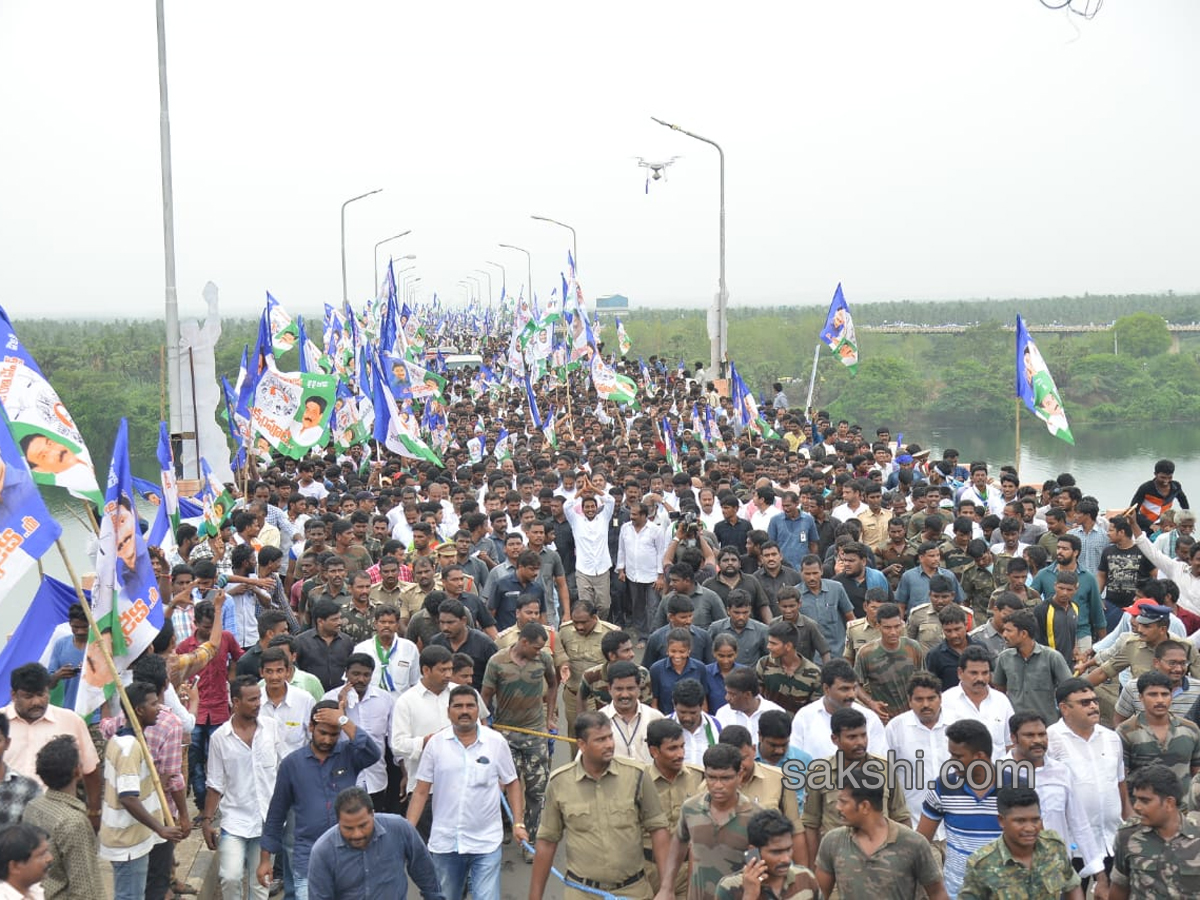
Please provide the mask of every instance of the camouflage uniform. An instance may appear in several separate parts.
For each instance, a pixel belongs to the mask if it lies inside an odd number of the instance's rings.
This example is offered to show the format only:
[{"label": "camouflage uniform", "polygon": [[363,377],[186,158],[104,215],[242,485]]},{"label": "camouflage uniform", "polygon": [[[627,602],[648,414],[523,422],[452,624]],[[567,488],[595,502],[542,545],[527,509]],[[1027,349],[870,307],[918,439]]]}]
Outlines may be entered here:
[{"label": "camouflage uniform", "polygon": [[[674,834],[678,824],[683,802],[704,790],[704,774],[702,768],[685,763],[682,770],[673,781],[668,781],[654,764],[646,765],[646,773],[653,783],[668,821],[668,829]],[[660,886],[658,869],[653,856],[651,839],[648,833],[644,839],[645,873],[656,894]],[[689,879],[688,866],[681,866],[675,880],[674,891],[677,900],[682,900],[687,896]]]},{"label": "camouflage uniform", "polygon": [[1200,727],[1171,713],[1168,718],[1168,735],[1162,744],[1148,725],[1143,711],[1121,723],[1116,729],[1122,743],[1126,776],[1141,768],[1157,763],[1169,768],[1177,775],[1186,798],[1192,781],[1191,771],[1200,768]]},{"label": "camouflage uniform", "polygon": [[[630,760],[614,758],[603,775],[595,779],[587,773],[579,760],[555,770],[549,778],[539,839],[556,845],[566,838],[566,874],[571,880],[633,900],[652,900],[652,891],[644,872],[643,833],[667,828],[667,822],[657,791],[649,784],[644,767]],[[568,887],[563,890],[563,900],[594,900],[594,896]]]},{"label": "camouflage uniform", "polygon": [[[612,702],[608,687],[607,662],[592,667],[584,671],[579,688],[579,711],[599,711]],[[639,702],[649,706],[653,699],[650,676],[646,667],[638,666],[640,687]]]},{"label": "camouflage uniform", "polygon": [[874,898],[878,900],[921,897],[920,886],[943,882],[941,867],[929,842],[910,828],[889,820],[886,842],[869,856],[865,856],[854,841],[852,830],[847,826],[838,827],[824,836],[818,850],[815,868],[833,875],[840,895],[846,898]]},{"label": "camouflage uniform", "polygon": [[988,608],[991,597],[1000,586],[997,577],[993,574],[995,567],[992,572],[977,565],[973,565],[962,574],[960,581],[966,603],[974,613],[976,621],[984,621],[989,618]]},{"label": "camouflage uniform", "polygon": [[1181,813],[1180,830],[1167,842],[1153,828],[1134,822],[1124,825],[1118,830],[1114,843],[1114,863],[1110,878],[1113,884],[1128,887],[1129,896],[1169,900],[1200,897],[1200,813]]},{"label": "camouflage uniform", "polygon": [[877,566],[882,572],[892,565],[899,564],[902,569],[902,573],[894,575],[888,574],[887,579],[893,591],[897,588],[903,572],[917,565],[917,557],[913,549],[906,542],[903,548],[895,548],[889,543],[876,549]]},{"label": "camouflage uniform", "polygon": [[866,644],[881,637],[878,627],[869,623],[868,619],[864,617],[852,621],[848,624],[846,634],[846,643],[843,656],[853,663],[859,651]]},{"label": "camouflage uniform", "polygon": [[[764,900],[816,900],[821,896],[818,884],[813,873],[806,868],[793,864],[785,877],[782,889],[778,895],[769,889],[766,884],[762,884],[760,896]],[[742,884],[742,874],[738,873],[721,879],[716,889],[716,900],[742,900],[743,895]]]},{"label": "camouflage uniform", "polygon": [[942,560],[941,565],[952,572],[960,581],[967,569],[974,566],[974,561],[964,548],[958,546],[952,539],[941,545]]},{"label": "camouflage uniform", "polygon": [[994,898],[1010,898],[1014,900],[1043,900],[1048,897],[1058,897],[1082,884],[1074,869],[1064,840],[1054,831],[1044,830],[1038,836],[1030,868],[1013,858],[1003,837],[997,839],[977,850],[968,861],[963,884],[957,896],[961,900],[990,900]]},{"label": "camouflage uniform", "polygon": [[790,676],[775,658],[767,656],[758,661],[755,670],[761,685],[761,693],[763,697],[777,704],[787,711],[793,714],[816,698],[822,696],[822,689],[820,681],[821,671],[816,664],[802,657],[799,666]]},{"label": "camouflage uniform", "polygon": [[[564,623],[557,633],[557,644],[553,652],[555,666],[569,665],[571,671],[563,687],[563,697],[569,737],[575,737],[574,727],[575,719],[581,709],[579,698],[579,688],[585,671],[605,661],[601,648],[601,642],[605,634],[619,629],[613,624],[598,620],[591,632],[586,635],[580,634],[571,622]],[[648,685],[649,679],[645,677],[642,684]]]},{"label": "camouflage uniform", "polygon": [[[511,649],[495,653],[487,662],[482,687],[492,689],[495,693],[491,703],[494,709],[494,723],[545,732],[547,724],[543,696],[547,687],[547,675],[553,676],[554,667],[550,654],[542,650],[538,658],[519,665],[512,659]],[[547,740],[537,736],[504,731],[504,735],[509,744],[517,774],[523,782],[525,794],[525,824],[532,840],[536,834],[545,797],[550,764]]]},{"label": "camouflage uniform", "polygon": [[740,870],[744,863],[744,853],[748,847],[747,826],[751,817],[762,809],[739,791],[735,809],[724,824],[718,825],[713,819],[709,794],[704,792],[684,801],[676,830],[677,838],[690,848],[691,874],[688,890],[688,900],[712,900],[721,879]]},{"label": "camouflage uniform", "polygon": [[369,604],[365,612],[358,610],[352,602],[341,607],[341,623],[340,630],[352,638],[356,644],[370,639],[375,636],[374,619],[374,607]]},{"label": "camouflage uniform", "polygon": [[[833,776],[826,783],[820,783],[819,776],[807,789],[801,821],[802,826],[807,829],[815,829],[824,835],[845,824],[836,807],[841,786]],[[911,816],[903,790],[892,790],[895,783],[894,774],[889,771],[884,785],[883,810],[885,816],[893,821],[906,826],[911,822]],[[822,761],[828,764],[831,772],[835,771],[840,757],[836,753]],[[855,764],[847,764],[843,761],[843,766],[848,775],[854,772]],[[886,759],[869,754],[869,757],[886,766]],[[812,775],[816,764],[814,763],[808,772]]]},{"label": "camouflage uniform", "polygon": [[909,614],[906,630],[907,637],[917,642],[926,653],[943,640],[942,628],[937,613],[931,603],[920,606]]},{"label": "camouflage uniform", "polygon": [[881,640],[872,641],[861,649],[855,659],[854,667],[860,682],[875,701],[882,703],[893,717],[909,710],[907,685],[912,673],[924,667],[925,649],[913,639],[901,637],[899,646],[892,651],[884,647]]},{"label": "camouflage uniform", "polygon": [[[1027,586],[1023,597],[1020,592],[1016,592],[1017,597],[1022,600],[1026,609],[1031,609],[1041,602],[1043,598],[1035,591]],[[1010,590],[1006,584],[997,588],[992,594],[989,603],[993,602],[998,598],[1000,594]]]}]

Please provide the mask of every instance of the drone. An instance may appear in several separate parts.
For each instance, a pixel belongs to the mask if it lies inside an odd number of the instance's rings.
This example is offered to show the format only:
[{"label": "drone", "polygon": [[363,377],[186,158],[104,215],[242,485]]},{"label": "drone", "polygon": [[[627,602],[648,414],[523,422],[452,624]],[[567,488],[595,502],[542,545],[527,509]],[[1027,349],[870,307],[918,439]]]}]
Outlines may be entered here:
[{"label": "drone", "polygon": [[658,162],[647,161],[641,157],[636,157],[639,167],[649,170],[648,181],[652,179],[656,181],[661,180],[666,180],[666,169],[681,157],[677,156],[673,156],[669,160]]}]

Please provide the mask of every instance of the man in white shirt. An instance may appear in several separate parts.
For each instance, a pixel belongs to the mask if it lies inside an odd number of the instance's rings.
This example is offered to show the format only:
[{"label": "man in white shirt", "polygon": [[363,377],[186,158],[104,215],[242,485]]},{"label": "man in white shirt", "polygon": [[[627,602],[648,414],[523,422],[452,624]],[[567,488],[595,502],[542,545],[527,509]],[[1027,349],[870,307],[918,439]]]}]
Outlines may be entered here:
[{"label": "man in white shirt", "polygon": [[1009,721],[1014,712],[1011,703],[1005,694],[991,688],[991,657],[987,650],[980,646],[968,646],[960,656],[958,664],[959,685],[945,691],[942,696],[943,719],[946,725],[968,718],[978,720],[987,727],[993,738],[993,760],[999,760],[1005,757],[1009,733]]},{"label": "man in white shirt", "polygon": [[889,720],[885,728],[888,747],[894,754],[896,763],[908,763],[910,776],[903,778],[897,765],[897,780],[904,791],[914,830],[920,821],[922,805],[929,784],[949,759],[948,743],[945,734],[947,724],[943,717],[940,679],[926,672],[918,672],[910,678],[908,685],[909,710]]},{"label": "man in white shirt", "polygon": [[700,682],[691,678],[685,678],[677,682],[672,690],[673,711],[669,717],[681,726],[683,732],[685,763],[703,767],[703,754],[711,746],[716,744],[722,727],[716,718],[704,711],[705,691]]},{"label": "man in white shirt", "polygon": [[[421,651],[419,661],[421,676],[418,683],[402,694],[393,704],[391,743],[393,754],[404,761],[409,773],[415,773],[418,769],[422,751],[434,733],[446,727],[449,689],[453,674],[453,655],[447,647],[431,644]],[[428,829],[420,829],[427,839]]]},{"label": "man in white shirt", "polygon": [[857,517],[860,512],[869,509],[862,501],[862,490],[864,486],[856,479],[851,479],[844,484],[842,490],[843,503],[832,510],[829,516],[839,522],[844,522]]},{"label": "man in white shirt", "polygon": [[1104,884],[1107,879],[1104,870],[1105,853],[1099,845],[1089,821],[1071,769],[1063,763],[1047,756],[1049,739],[1046,722],[1038,712],[1020,712],[1012,717],[1010,731],[1013,760],[1027,763],[1035,769],[1030,785],[1036,788],[1039,797],[1043,827],[1059,834],[1070,849],[1073,857],[1079,861],[1079,874],[1083,877],[1097,876],[1099,883]]},{"label": "man in white shirt", "polygon": [[431,835],[427,842],[445,898],[461,898],[469,876],[472,895],[480,900],[499,900],[502,839],[501,787],[507,796],[514,818],[513,835],[524,843],[530,839],[523,821],[523,792],[507,742],[500,734],[479,724],[480,710],[476,693],[470,685],[458,685],[449,691],[448,716],[451,725],[428,740],[415,776],[416,783],[407,813],[408,821],[417,828],[435,782],[439,788],[433,795]]},{"label": "man in white shirt", "polygon": [[837,749],[833,742],[830,724],[833,713],[841,708],[852,707],[862,712],[867,721],[868,754],[886,758],[888,742],[882,721],[874,711],[855,701],[858,685],[857,677],[851,664],[843,658],[834,657],[821,670],[822,697],[801,708],[793,719],[791,743],[814,759],[824,759],[832,756]]},{"label": "man in white shirt", "polygon": [[1065,764],[1070,771],[1073,787],[1079,796],[1100,852],[1104,855],[1106,869],[1110,867],[1116,833],[1122,822],[1132,814],[1126,787],[1122,742],[1116,732],[1099,724],[1099,707],[1094,688],[1084,679],[1073,678],[1061,683],[1056,690],[1055,696],[1062,719],[1047,728],[1049,757]]},{"label": "man in white shirt", "polygon": [[309,725],[315,700],[309,692],[290,683],[295,671],[291,659],[281,647],[273,647],[264,651],[261,660],[262,680],[258,683],[263,692],[260,708],[260,720],[269,718],[275,722],[286,755],[306,745],[309,741]]},{"label": "man in white shirt", "polygon": [[650,619],[665,584],[663,574],[663,561],[668,542],[668,531],[649,522],[646,505],[640,501],[629,504],[630,521],[620,526],[616,567],[618,578],[626,584],[632,605],[632,624],[644,638],[651,632]]},{"label": "man in white shirt", "polygon": [[[345,713],[355,726],[365,732],[382,750],[391,731],[394,700],[391,695],[379,689],[373,682],[375,662],[371,655],[363,653],[352,653],[346,660],[344,685],[327,692],[323,699],[340,702],[345,699]],[[375,809],[384,809],[390,805],[386,796],[387,776],[386,762],[382,757],[358,774],[357,785],[371,794]]]},{"label": "man in white shirt", "polygon": [[616,756],[647,764],[653,762],[646,739],[646,729],[651,722],[664,718],[661,712],[640,702],[640,673],[635,663],[621,660],[611,663],[608,669],[609,691],[613,701],[599,711],[611,720]]},{"label": "man in white shirt", "polygon": [[385,604],[376,607],[373,612],[375,636],[356,645],[352,651],[356,654],[364,654],[374,659],[375,665],[372,677],[377,687],[394,699],[420,680],[418,653],[415,643],[397,636],[400,612],[396,607]]},{"label": "man in white shirt", "polygon": [[748,667],[736,667],[724,677],[726,696],[726,704],[718,709],[715,717],[722,729],[731,725],[739,725],[746,728],[756,747],[758,742],[758,720],[763,713],[770,710],[782,710],[781,706],[761,696],[759,679],[754,670]]},{"label": "man in white shirt", "polygon": [[607,619],[611,603],[609,576],[613,565],[609,551],[607,532],[613,516],[615,501],[611,495],[596,489],[588,475],[581,475],[579,481],[581,499],[564,505],[564,512],[572,530],[576,546],[576,580],[579,599],[593,601],[602,618]]},{"label": "man in white shirt", "polygon": [[757,487],[751,505],[752,509],[749,518],[752,528],[756,530],[767,531],[772,518],[781,514],[781,510],[776,506],[776,497],[774,489],[768,485]]},{"label": "man in white shirt", "polygon": [[[232,716],[210,736],[207,766],[207,792],[201,831],[207,847],[219,853],[219,875],[223,897],[241,897],[247,885],[251,898],[264,899],[268,890],[258,883],[256,876],[262,832],[274,788],[278,766],[286,753],[275,720],[260,716],[261,690],[253,676],[240,676],[231,684]],[[212,824],[219,807],[220,814],[220,841]]]}]

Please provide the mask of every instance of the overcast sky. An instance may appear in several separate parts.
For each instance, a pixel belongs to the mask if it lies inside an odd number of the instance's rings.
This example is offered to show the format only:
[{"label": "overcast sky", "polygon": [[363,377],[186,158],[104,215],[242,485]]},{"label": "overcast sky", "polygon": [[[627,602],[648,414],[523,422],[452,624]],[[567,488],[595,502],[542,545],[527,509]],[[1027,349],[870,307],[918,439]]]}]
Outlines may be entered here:
[{"label": "overcast sky", "polygon": [[[167,20],[179,297],[183,316],[202,312],[201,288],[216,281],[225,312],[255,312],[269,289],[290,311],[312,314],[340,299],[339,206],[352,195],[384,188],[346,212],[350,296],[356,303],[373,294],[372,247],[380,239],[412,229],[391,251],[416,254],[422,286],[457,299],[456,282],[491,259],[506,265],[510,293],[526,282],[524,257],[495,244],[521,244],[533,253],[534,287],[544,299],[565,267],[569,233],[529,219],[535,213],[567,221],[579,231],[580,276],[587,296],[623,292],[639,307],[706,305],[717,285],[718,172],[716,150],[650,122],[652,114],[719,141],[727,153],[728,282],[732,305],[825,304],[840,280],[850,301],[1200,290],[1195,217],[1200,204],[1200,118],[1195,115],[1200,5],[1193,0],[1110,0],[1093,21],[1046,10],[1038,0],[729,4],[167,2]],[[0,13],[0,302],[14,317],[70,314],[160,316],[164,305],[154,2],[3,0]],[[650,193],[634,158],[663,159],[682,156]]]}]

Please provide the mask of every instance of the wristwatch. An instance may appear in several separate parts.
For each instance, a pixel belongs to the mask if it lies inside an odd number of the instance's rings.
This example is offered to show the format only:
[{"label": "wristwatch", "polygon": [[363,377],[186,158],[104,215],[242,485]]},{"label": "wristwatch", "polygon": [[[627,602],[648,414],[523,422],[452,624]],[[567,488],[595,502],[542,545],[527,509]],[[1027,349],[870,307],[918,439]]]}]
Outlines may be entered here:
[{"label": "wristwatch", "polygon": [[344,728],[349,721],[349,719],[346,715],[342,715],[338,717],[337,723],[340,727]]}]

